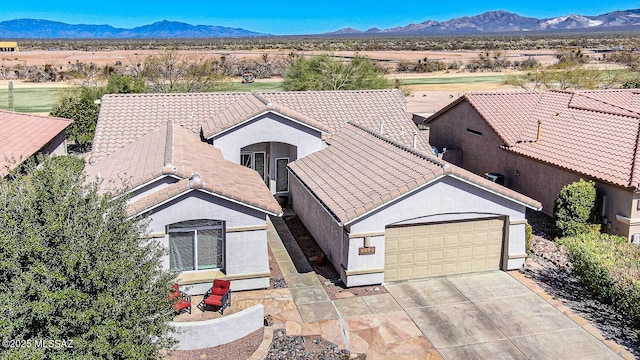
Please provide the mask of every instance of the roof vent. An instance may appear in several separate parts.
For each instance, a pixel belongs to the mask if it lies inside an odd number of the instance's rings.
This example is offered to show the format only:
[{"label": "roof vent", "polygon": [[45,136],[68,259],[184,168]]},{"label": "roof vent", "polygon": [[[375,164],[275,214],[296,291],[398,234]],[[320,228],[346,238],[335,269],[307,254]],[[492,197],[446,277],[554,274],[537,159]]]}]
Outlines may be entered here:
[{"label": "roof vent", "polygon": [[193,173],[191,177],[189,179],[189,188],[203,188],[204,186],[204,181],[197,173]]},{"label": "roof vent", "polygon": [[176,174],[178,169],[176,169],[178,168],[169,162],[168,162],[164,164],[162,171],[163,174]]},{"label": "roof vent", "polygon": [[538,124],[537,133],[536,142],[539,142],[541,139],[542,121],[540,120],[538,120]]}]

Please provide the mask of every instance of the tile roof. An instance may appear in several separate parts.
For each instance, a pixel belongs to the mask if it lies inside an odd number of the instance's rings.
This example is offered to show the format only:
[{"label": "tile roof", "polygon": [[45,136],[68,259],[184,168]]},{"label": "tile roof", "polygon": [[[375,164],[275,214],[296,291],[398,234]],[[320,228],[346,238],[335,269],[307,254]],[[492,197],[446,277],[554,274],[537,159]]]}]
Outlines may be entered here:
[{"label": "tile roof", "polygon": [[[307,115],[327,125],[333,134],[346,125],[348,121],[356,122],[370,130],[380,133],[380,129],[391,139],[407,146],[413,147],[413,133],[417,128],[411,119],[411,115],[406,110],[406,100],[400,91],[395,89],[387,90],[334,91],[272,92],[264,92],[260,94],[270,102],[279,104]],[[418,148],[430,152],[431,148],[427,140],[418,135]]]},{"label": "tile roof", "polygon": [[[472,93],[465,95],[464,100],[469,102],[495,131],[504,143],[502,144],[507,150],[607,182],[624,187],[638,187],[640,183],[639,149],[638,144],[640,132],[640,91],[634,89],[630,90],[564,91],[553,91],[529,93],[518,92],[508,93]],[[443,112],[439,112],[428,119],[427,123],[436,120]],[[538,124],[540,124],[541,136],[537,141]]]},{"label": "tile roof", "polygon": [[[267,111],[276,112],[324,132],[334,133],[349,121],[356,121],[372,130],[379,131],[381,127],[384,133],[393,139],[408,146],[412,146],[415,126],[406,110],[406,101],[399,90],[368,90],[366,91],[320,91],[298,92],[230,93],[147,94],[111,94],[103,97],[91,156],[94,162],[132,142],[169,120],[199,134],[201,130],[206,139]],[[416,138],[419,148],[431,151],[427,140],[420,134]]]},{"label": "tile roof", "polygon": [[386,137],[382,137],[360,125],[351,122],[328,140],[328,147],[289,164],[290,170],[333,215],[339,222],[347,223],[442,176],[454,176],[490,191],[537,209],[541,206],[539,202],[441,160],[428,153],[414,150]]},{"label": "tile roof", "polygon": [[6,176],[8,172],[17,166],[14,162],[20,163],[38,152],[66,128],[72,122],[66,119],[41,116],[5,111],[0,110],[0,177]]},{"label": "tile roof", "polygon": [[323,124],[306,115],[300,113],[296,111],[277,104],[272,104],[257,93],[248,93],[231,106],[219,113],[211,117],[202,124],[202,128],[203,136],[208,139],[222,132],[260,115],[268,111],[272,111],[288,117],[325,133],[331,132],[329,128]]},{"label": "tile roof", "polygon": [[136,141],[125,146],[96,164],[91,164],[86,166],[87,180],[92,181],[98,177],[102,182],[101,191],[116,191],[124,186],[133,189],[165,176],[175,177],[179,180],[131,203],[129,211],[133,214],[137,214],[187,191],[194,189],[212,193],[262,210],[270,213],[279,214],[283,211],[258,174],[253,170],[224,159],[219,149],[201,141],[200,136],[170,121],[155,129]]},{"label": "tile roof", "polygon": [[187,94],[112,94],[104,95],[101,100],[101,106],[92,147],[92,157],[97,160],[129,144],[142,137],[154,129],[163,125],[169,120],[198,134],[200,133],[201,125],[211,117],[237,102],[241,98],[245,97],[247,93],[189,93]]}]

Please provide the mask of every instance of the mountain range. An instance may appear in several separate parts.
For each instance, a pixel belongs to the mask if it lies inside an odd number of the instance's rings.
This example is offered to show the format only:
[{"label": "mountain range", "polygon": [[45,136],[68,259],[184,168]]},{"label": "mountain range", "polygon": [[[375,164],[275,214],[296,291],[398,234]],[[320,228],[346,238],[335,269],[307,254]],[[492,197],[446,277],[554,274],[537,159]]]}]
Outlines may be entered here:
[{"label": "mountain range", "polygon": [[602,30],[608,28],[626,28],[640,30],[640,8],[631,10],[615,11],[595,16],[586,16],[574,14],[552,18],[542,19],[527,17],[501,10],[495,11],[489,11],[475,16],[456,18],[443,22],[428,20],[421,23],[385,29],[371,28],[364,31],[351,28],[345,28],[328,34],[338,35],[343,34],[405,34],[409,35],[434,34],[488,33],[534,31],[564,31],[577,29],[594,30]]},{"label": "mountain range", "polygon": [[[640,30],[640,9],[632,9],[612,12],[596,16],[570,15],[544,19],[525,17],[502,10],[486,12],[478,15],[461,17],[442,22],[433,20],[428,20],[420,23],[384,29],[372,28],[364,31],[352,28],[345,28],[321,35],[416,35],[461,34],[513,32],[586,30],[593,31],[617,29]],[[269,35],[240,28],[206,25],[191,25],[186,23],[166,20],[130,29],[118,28],[107,25],[68,24],[54,21],[34,19],[18,19],[0,22],[0,38],[21,39],[44,39],[61,38],[74,39],[173,38],[255,37]]]},{"label": "mountain range", "polygon": [[165,20],[130,29],[116,28],[109,25],[89,25],[81,24],[73,25],[65,23],[46,20],[30,19],[18,19],[0,22],[0,38],[29,39],[37,38],[42,39],[60,38],[65,39],[100,39],[111,38],[115,39],[132,38],[136,39],[145,38],[198,38],[266,36],[264,34],[239,28],[205,25],[192,25],[185,23]]}]

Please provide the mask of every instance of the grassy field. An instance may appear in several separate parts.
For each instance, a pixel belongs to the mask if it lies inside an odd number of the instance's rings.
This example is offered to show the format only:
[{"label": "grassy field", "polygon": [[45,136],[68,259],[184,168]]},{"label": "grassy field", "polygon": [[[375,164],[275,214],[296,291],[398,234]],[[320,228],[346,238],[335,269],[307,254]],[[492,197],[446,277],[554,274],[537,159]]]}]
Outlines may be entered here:
[{"label": "grassy field", "polygon": [[486,83],[501,83],[506,79],[508,75],[504,74],[499,75],[467,76],[445,77],[435,77],[413,78],[400,79],[401,85],[409,86],[414,85],[436,85],[440,84],[444,85],[457,84]]},{"label": "grassy field", "polygon": [[[14,89],[14,111],[26,113],[33,113],[48,114],[60,91],[60,87],[54,88],[41,87],[37,88],[20,88]],[[5,110],[9,110],[9,94],[8,89],[2,88],[0,91],[0,109]]]},{"label": "grassy field", "polygon": [[246,91],[250,92],[265,91],[282,91],[282,81],[270,81],[268,82],[257,82],[245,84],[239,82],[235,82],[231,83],[231,91]]}]

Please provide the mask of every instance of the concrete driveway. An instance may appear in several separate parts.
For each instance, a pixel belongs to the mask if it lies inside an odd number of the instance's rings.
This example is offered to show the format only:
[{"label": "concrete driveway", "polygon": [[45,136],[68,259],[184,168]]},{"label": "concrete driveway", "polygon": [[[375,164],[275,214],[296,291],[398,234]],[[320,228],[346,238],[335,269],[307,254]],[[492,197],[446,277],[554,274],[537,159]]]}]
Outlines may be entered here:
[{"label": "concrete driveway", "polygon": [[437,351],[446,359],[620,359],[620,356],[574,321],[507,273],[499,271],[485,273],[460,275],[416,281],[411,281],[385,285],[387,289]]}]

